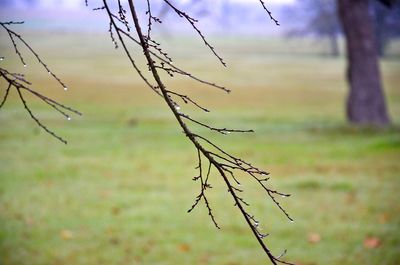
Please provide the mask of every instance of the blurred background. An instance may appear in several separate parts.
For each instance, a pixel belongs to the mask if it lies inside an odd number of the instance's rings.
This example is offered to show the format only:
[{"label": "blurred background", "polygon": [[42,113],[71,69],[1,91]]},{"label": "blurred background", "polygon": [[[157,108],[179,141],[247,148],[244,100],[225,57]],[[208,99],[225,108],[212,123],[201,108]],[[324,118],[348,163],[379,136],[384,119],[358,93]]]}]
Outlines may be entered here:
[{"label": "blurred background", "polygon": [[[65,93],[21,44],[28,68],[22,67],[6,32],[0,30],[0,67],[24,73],[38,91],[62,103],[82,111],[84,115],[68,121],[35,99],[27,96],[28,104],[41,121],[69,141],[66,146],[45,133],[30,118],[14,90],[0,112],[0,265],[39,264],[48,265],[77,264],[93,265],[106,264],[266,264],[266,258],[238,212],[218,175],[212,175],[213,190],[208,195],[222,231],[214,229],[203,204],[190,214],[186,214],[199,191],[192,179],[196,173],[196,151],[182,134],[175,120],[163,102],[142,83],[121,49],[115,50],[108,33],[108,21],[103,11],[90,11],[102,4],[91,0],[86,8],[83,1],[27,0],[1,0],[0,5],[0,21],[26,21],[23,25],[12,26],[41,56],[50,67],[69,87]],[[187,23],[169,10],[159,1],[153,1],[154,11],[164,22],[154,28],[154,36],[179,66],[200,77],[233,89],[229,95],[182,77],[164,78],[169,87],[188,94],[212,111],[207,115],[183,104],[182,109],[202,121],[221,127],[256,129],[254,134],[220,136],[200,128],[193,129],[219,143],[229,151],[271,172],[273,187],[293,195],[281,202],[295,220],[291,224],[251,181],[242,177],[241,182],[248,190],[246,197],[265,231],[272,234],[265,240],[276,254],[288,249],[287,259],[298,264],[363,264],[400,265],[400,162],[400,34],[399,3],[390,9],[375,1],[371,1],[369,11],[377,44],[383,86],[391,124],[385,127],[355,126],[348,122],[345,109],[347,93],[345,40],[336,13],[335,1],[265,1],[282,26],[277,26],[270,20],[258,1],[205,0],[201,1],[174,1],[177,5],[201,21],[197,24],[227,63],[227,68],[222,67]],[[130,48],[142,69],[146,69],[141,51],[131,44]],[[136,1],[145,26],[146,1]],[[0,93],[5,93],[6,83],[1,81]]]}]

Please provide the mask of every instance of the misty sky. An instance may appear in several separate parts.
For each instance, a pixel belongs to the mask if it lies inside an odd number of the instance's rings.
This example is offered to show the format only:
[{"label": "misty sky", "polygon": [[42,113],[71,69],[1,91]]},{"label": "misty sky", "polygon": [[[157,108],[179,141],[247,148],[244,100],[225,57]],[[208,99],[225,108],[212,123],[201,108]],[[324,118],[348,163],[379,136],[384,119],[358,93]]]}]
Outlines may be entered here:
[{"label": "misty sky", "polygon": [[[66,8],[79,8],[84,6],[84,0],[0,0],[0,5],[8,4],[12,4],[13,6],[20,7],[26,7],[27,3],[34,4],[36,7],[43,8],[61,7]],[[255,4],[259,2],[259,0],[214,0],[214,2],[220,2],[224,1],[246,3],[251,4]],[[286,4],[295,2],[295,0],[267,0],[264,2],[276,5],[279,4]],[[96,0],[88,1],[95,5],[100,1]],[[174,0],[177,1],[183,2],[187,2],[190,0]]]},{"label": "misty sky", "polygon": [[[26,21],[25,26],[38,29],[83,31],[103,31],[107,21],[101,12],[92,12],[92,8],[86,8],[84,0],[0,0],[0,16],[0,20],[11,20]],[[265,3],[270,6],[275,15],[279,17],[282,27],[276,28],[273,23],[269,23],[268,17],[262,9],[259,0],[203,0],[208,3],[207,16],[202,17],[199,12],[205,12],[196,5],[191,11],[194,15],[202,18],[200,25],[207,32],[240,32],[266,34],[279,34],[283,32],[283,26],[289,24],[280,13],[280,9],[285,4],[295,3],[295,0],[264,0]],[[191,26],[186,28],[178,16],[166,16],[163,20],[168,20],[169,29],[181,32],[192,32]],[[97,7],[102,4],[100,0],[88,0],[90,7]],[[18,8],[18,12],[9,12],[9,8],[1,8],[6,7]],[[229,9],[229,16],[225,17],[221,15]],[[190,0],[172,0],[181,3],[187,2]],[[141,4],[147,2],[144,0],[136,0],[136,2]],[[233,5],[224,6],[222,2],[229,2]],[[163,0],[152,0],[156,5]],[[230,27],[231,23],[235,23],[236,27]]]}]

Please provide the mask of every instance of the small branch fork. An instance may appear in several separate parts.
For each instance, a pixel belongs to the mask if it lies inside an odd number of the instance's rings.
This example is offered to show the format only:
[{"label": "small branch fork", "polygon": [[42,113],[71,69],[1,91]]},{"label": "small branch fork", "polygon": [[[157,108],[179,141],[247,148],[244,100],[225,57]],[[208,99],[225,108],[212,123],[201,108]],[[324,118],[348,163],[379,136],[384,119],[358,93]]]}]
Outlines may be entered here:
[{"label": "small branch fork", "polygon": [[[0,64],[0,78],[6,81],[5,92],[0,104],[0,109],[4,106],[9,96],[11,89],[15,89],[24,107],[35,123],[49,134],[65,144],[68,142],[50,129],[35,115],[29,106],[24,96],[24,92],[37,98],[64,116],[67,120],[71,120],[71,114],[82,115],[79,111],[64,105],[38,92],[32,87],[32,83],[27,80],[24,74],[18,73],[13,73],[4,68]],[[18,45],[20,43],[24,46],[31,52],[38,62],[56,81],[66,92],[68,88],[61,80],[49,67],[28,43],[24,40],[22,36],[10,29],[10,26],[23,24],[25,22],[17,22],[11,21],[9,22],[0,22],[0,27],[6,31],[16,53],[24,67],[28,67]],[[4,61],[5,57],[0,57],[0,61]]]},{"label": "small branch fork", "polygon": [[[153,39],[151,34],[154,24],[159,24],[163,21],[153,14],[151,0],[146,0],[147,6],[145,12],[147,19],[147,30],[142,31],[135,5],[133,0],[128,0],[129,8],[124,8],[119,0],[117,10],[113,10],[107,0],[102,0],[103,5],[92,10],[104,11],[109,19],[109,34],[115,48],[121,47],[135,70],[147,85],[156,93],[164,99],[182,129],[184,134],[196,148],[198,163],[196,168],[199,172],[197,176],[192,179],[200,184],[200,193],[196,196],[195,201],[188,211],[193,211],[202,200],[215,227],[220,228],[213,211],[210,202],[207,197],[207,193],[212,187],[210,183],[211,171],[215,170],[225,183],[234,201],[234,205],[240,212],[263,250],[272,264],[292,264],[283,260],[282,257],[286,252],[278,256],[273,255],[264,240],[268,235],[261,232],[259,220],[249,212],[249,205],[244,198],[241,184],[236,176],[240,172],[246,174],[263,188],[264,192],[292,223],[293,220],[279,202],[278,197],[289,197],[289,195],[270,188],[267,184],[268,180],[268,173],[239,158],[232,155],[205,137],[195,133],[189,128],[187,122],[224,135],[232,133],[250,133],[254,130],[240,130],[215,127],[200,121],[182,112],[180,107],[176,100],[180,100],[187,104],[190,104],[204,112],[209,112],[209,110],[187,95],[176,92],[168,89],[162,80],[160,73],[163,72],[172,77],[179,75],[187,77],[208,86],[215,88],[229,94],[230,89],[224,87],[197,77],[173,64],[171,57],[161,48],[161,44]],[[178,8],[170,0],[163,0],[167,7],[188,22],[210,50],[224,66],[226,65],[222,58],[216,52],[214,48],[208,41],[197,25],[198,21]],[[140,70],[133,58],[127,44],[128,41],[140,46],[147,61],[147,68],[150,73],[151,79],[145,76],[144,72]],[[137,34],[136,38],[131,35],[131,27],[127,20],[125,9],[130,10],[133,21],[132,27]],[[265,5],[264,1],[260,0],[262,6],[275,24],[280,25]]]}]

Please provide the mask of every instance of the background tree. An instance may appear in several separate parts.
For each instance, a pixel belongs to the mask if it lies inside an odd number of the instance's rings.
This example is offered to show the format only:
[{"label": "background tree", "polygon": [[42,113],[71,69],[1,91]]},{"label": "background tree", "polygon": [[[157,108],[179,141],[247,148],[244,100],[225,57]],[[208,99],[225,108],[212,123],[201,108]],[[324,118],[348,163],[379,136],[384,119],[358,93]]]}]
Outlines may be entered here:
[{"label": "background tree", "polygon": [[352,1],[342,0],[338,0],[338,12],[342,25],[346,41],[348,66],[347,73],[347,77],[350,88],[349,94],[347,100],[346,111],[348,119],[352,124],[385,126],[389,124],[390,120],[387,112],[382,83],[379,66],[376,40],[374,32],[372,16],[370,12],[370,2],[367,0],[356,0]]},{"label": "background tree", "polygon": [[313,36],[319,38],[325,38],[329,40],[330,55],[335,57],[339,55],[339,40],[340,26],[337,15],[336,8],[336,2],[333,0],[306,0],[302,1],[297,1],[295,5],[288,7],[285,11],[291,14],[296,23],[289,32],[289,36]]},{"label": "background tree", "polygon": [[299,1],[294,7],[287,9],[294,17],[296,25],[288,34],[293,35],[313,35],[319,37],[327,37],[330,41],[330,52],[331,56],[337,56],[339,52],[338,36],[341,32],[340,23],[342,27],[347,49],[348,71],[346,76],[350,86],[349,95],[346,104],[346,115],[349,122],[354,124],[375,125],[384,126],[390,123],[385,101],[378,60],[378,54],[382,55],[390,39],[396,36],[400,13],[395,10],[388,10],[387,5],[394,6],[396,1],[378,1],[374,0],[356,1],[341,1],[327,0],[309,1]]},{"label": "background tree", "polygon": [[388,8],[384,3],[377,1],[371,1],[374,21],[374,27],[377,44],[377,47],[379,56],[384,57],[388,47],[391,41],[396,39],[400,37],[400,1],[398,0],[391,3],[392,8]]}]

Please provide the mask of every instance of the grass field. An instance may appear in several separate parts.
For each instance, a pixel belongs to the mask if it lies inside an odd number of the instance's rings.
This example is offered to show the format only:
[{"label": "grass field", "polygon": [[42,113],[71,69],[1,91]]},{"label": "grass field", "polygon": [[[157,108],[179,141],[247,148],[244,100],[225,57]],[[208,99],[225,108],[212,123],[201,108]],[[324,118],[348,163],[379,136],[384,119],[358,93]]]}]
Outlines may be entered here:
[{"label": "grass field", "polygon": [[[84,116],[67,121],[32,98],[28,102],[43,122],[70,142],[66,147],[38,128],[23,109],[14,92],[0,113],[0,265],[39,265],[189,264],[244,265],[267,264],[265,256],[236,210],[218,175],[212,175],[213,188],[209,197],[222,230],[218,231],[214,228],[202,204],[191,214],[186,213],[198,192],[198,185],[190,180],[195,176],[196,152],[185,138],[163,102],[141,83],[120,50],[113,51],[111,43],[105,36],[94,34],[40,33],[25,33],[26,37],[71,89],[65,93],[31,58],[27,58],[29,78],[41,92],[82,111]],[[389,108],[395,126],[385,130],[353,128],[346,125],[343,112],[346,85],[343,79],[344,58],[328,58],[320,54],[323,48],[320,44],[272,39],[226,40],[215,40],[216,46],[228,63],[227,70],[216,64],[216,60],[196,41],[185,39],[169,39],[166,46],[179,64],[201,76],[226,85],[234,89],[230,96],[182,78],[168,80],[168,84],[188,93],[212,110],[210,114],[199,113],[184,105],[183,109],[205,121],[222,126],[256,129],[254,134],[221,136],[196,128],[201,132],[218,142],[228,150],[271,172],[273,186],[294,195],[282,202],[296,221],[291,224],[249,180],[241,179],[248,191],[247,199],[261,220],[262,227],[271,234],[266,241],[276,254],[288,248],[287,259],[297,264],[384,265],[400,265],[400,129],[400,60],[395,56],[383,60],[382,69]],[[8,39],[1,35],[0,48],[7,60],[0,63],[19,71],[23,69],[7,47]],[[393,51],[399,51],[399,45],[393,45]]]}]

